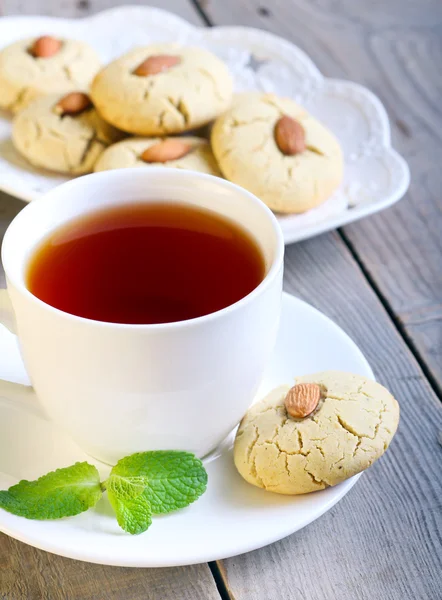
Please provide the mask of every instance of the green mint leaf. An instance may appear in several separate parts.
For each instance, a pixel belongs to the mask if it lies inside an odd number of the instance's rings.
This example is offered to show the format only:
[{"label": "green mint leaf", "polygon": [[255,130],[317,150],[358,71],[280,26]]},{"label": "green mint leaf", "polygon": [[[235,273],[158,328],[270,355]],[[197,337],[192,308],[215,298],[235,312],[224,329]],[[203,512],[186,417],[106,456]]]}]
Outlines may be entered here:
[{"label": "green mint leaf", "polygon": [[118,523],[122,529],[131,534],[139,534],[147,530],[152,522],[152,514],[150,504],[148,500],[143,493],[147,482],[147,478],[140,476],[129,477],[127,478],[111,474],[105,484],[107,491],[109,500],[115,512]]},{"label": "green mint leaf", "polygon": [[201,461],[192,454],[181,451],[153,451],[149,452],[137,453],[122,459],[112,468],[111,475],[118,475],[123,478],[145,476],[148,482],[143,495],[149,502],[153,514],[164,514],[188,506],[203,494],[207,486],[207,474]]},{"label": "green mint leaf", "polygon": [[107,491],[112,493],[123,500],[130,500],[135,498],[142,494],[148,483],[147,477],[141,476],[132,476],[126,477],[114,474],[111,474],[109,478],[105,481],[104,485]]},{"label": "green mint leaf", "polygon": [[55,519],[75,515],[85,511],[96,504],[102,495],[99,474],[96,468],[85,461],[65,468],[61,468],[47,474],[34,481],[23,480],[6,491],[0,491],[0,507],[13,514],[31,519]]}]

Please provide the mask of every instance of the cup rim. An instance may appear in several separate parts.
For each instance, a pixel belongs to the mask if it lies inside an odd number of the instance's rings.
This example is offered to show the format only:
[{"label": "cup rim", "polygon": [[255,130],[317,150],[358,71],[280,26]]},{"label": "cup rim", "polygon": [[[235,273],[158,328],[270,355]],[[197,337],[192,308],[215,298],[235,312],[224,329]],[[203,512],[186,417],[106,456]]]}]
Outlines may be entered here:
[{"label": "cup rim", "polygon": [[[246,197],[259,207],[270,221],[276,237],[276,245],[273,260],[267,273],[258,286],[238,301],[214,312],[190,319],[163,323],[144,324],[118,323],[91,319],[68,313],[45,302],[29,291],[25,284],[24,277],[9,272],[7,256],[11,237],[12,226],[30,211],[34,210],[53,196],[62,192],[69,187],[75,187],[80,181],[84,186],[85,180],[104,176],[117,178],[141,173],[138,168],[127,168],[111,171],[92,173],[64,182],[30,203],[21,210],[10,223],[4,235],[1,250],[1,256],[6,276],[7,284],[12,286],[26,298],[36,303],[49,312],[77,323],[90,326],[110,328],[118,330],[127,329],[133,330],[160,331],[181,328],[189,328],[218,319],[247,305],[266,290],[275,279],[282,265],[285,247],[282,230],[274,214],[257,196],[238,185],[224,179],[211,175],[185,169],[174,169],[174,175],[177,179],[190,177],[209,181],[216,185]],[[150,167],[144,174],[171,175],[165,167]]]}]

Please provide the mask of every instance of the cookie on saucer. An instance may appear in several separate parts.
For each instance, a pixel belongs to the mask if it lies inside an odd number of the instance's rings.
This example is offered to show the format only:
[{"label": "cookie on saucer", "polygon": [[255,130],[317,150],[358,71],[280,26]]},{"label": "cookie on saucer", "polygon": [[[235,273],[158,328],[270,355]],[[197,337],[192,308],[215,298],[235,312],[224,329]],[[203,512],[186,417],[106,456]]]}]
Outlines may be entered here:
[{"label": "cookie on saucer", "polygon": [[387,449],[397,429],[399,418],[399,404],[383,386],[362,376],[336,371],[328,371],[296,378],[296,384],[292,389],[288,385],[279,387],[249,409],[239,427],[234,444],[234,463],[245,480],[254,485],[276,493],[297,495],[323,489],[337,484],[371,466]]},{"label": "cookie on saucer", "polygon": [[92,79],[101,66],[99,58],[95,51],[86,43],[79,41],[49,36],[42,36],[37,38],[29,38],[18,41],[0,50],[0,108],[16,112],[26,106],[32,100],[42,95],[87,89]]},{"label": "cookie on saucer", "polygon": [[232,97],[232,79],[226,65],[210,52],[199,48],[185,47],[174,44],[158,44],[134,49],[108,65],[95,77],[91,89],[91,94],[96,107],[106,120],[122,130],[138,135],[149,136],[164,135],[186,131],[205,125],[227,109]]},{"label": "cookie on saucer", "polygon": [[198,137],[184,136],[175,138],[130,138],[114,144],[105,150],[96,163],[94,171],[100,171],[123,168],[157,166],[163,166],[197,171],[221,177],[219,169],[207,140]]},{"label": "cookie on saucer", "polygon": [[91,172],[98,157],[110,144],[121,139],[124,134],[105,122],[98,114],[88,96],[81,92],[72,92],[66,95],[54,94],[38,98],[17,114],[13,120],[12,139],[15,147],[32,165],[63,173],[80,174]]},{"label": "cookie on saucer", "polygon": [[214,154],[225,177],[255,194],[277,213],[302,213],[323,203],[340,185],[343,175],[343,155],[338,141],[328,129],[292,100],[270,94],[248,93],[235,98],[230,109],[218,118],[213,127],[211,139]]}]

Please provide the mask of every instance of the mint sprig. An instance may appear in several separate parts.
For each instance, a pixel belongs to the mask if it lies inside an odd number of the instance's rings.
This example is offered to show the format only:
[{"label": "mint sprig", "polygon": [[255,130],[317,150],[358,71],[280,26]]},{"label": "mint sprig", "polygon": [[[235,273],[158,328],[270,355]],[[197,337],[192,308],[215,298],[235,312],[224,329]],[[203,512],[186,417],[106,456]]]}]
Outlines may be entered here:
[{"label": "mint sprig", "polygon": [[203,494],[207,485],[207,474],[201,461],[190,453],[178,451],[152,451],[134,454],[121,460],[112,468],[109,478],[101,483],[97,469],[86,462],[59,469],[41,477],[35,481],[23,480],[5,491],[0,491],[0,507],[16,515],[31,519],[56,519],[78,514],[94,506],[106,490],[109,501],[115,512],[118,523],[124,530],[131,534],[138,534],[147,530],[152,521],[152,514],[163,514],[187,506]]}]

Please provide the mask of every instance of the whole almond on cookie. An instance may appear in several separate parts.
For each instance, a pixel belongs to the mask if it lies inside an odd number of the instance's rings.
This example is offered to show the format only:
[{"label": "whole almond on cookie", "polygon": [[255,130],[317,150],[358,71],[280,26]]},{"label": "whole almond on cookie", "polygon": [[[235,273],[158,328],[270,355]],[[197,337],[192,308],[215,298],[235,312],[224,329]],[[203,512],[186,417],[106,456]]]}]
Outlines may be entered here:
[{"label": "whole almond on cookie", "polygon": [[57,103],[55,107],[55,111],[62,116],[69,115],[76,115],[81,113],[91,107],[92,107],[92,103],[88,95],[82,92],[71,92],[60,99]]},{"label": "whole almond on cookie", "polygon": [[302,384],[297,384],[290,389],[285,399],[285,407],[289,415],[295,418],[301,419],[311,414],[316,408],[321,397],[321,389],[318,384],[310,383],[300,383]]},{"label": "whole almond on cookie", "polygon": [[306,146],[305,139],[305,133],[304,129],[300,123],[294,119],[284,114],[276,123],[274,132],[276,144],[277,144],[282,153],[289,156],[301,153],[305,150]]},{"label": "whole almond on cookie", "polygon": [[48,58],[58,53],[62,45],[61,41],[51,36],[46,35],[42,36],[35,40],[32,46],[29,50],[30,54],[37,58]]},{"label": "whole almond on cookie", "polygon": [[167,55],[155,55],[148,58],[140,64],[138,66],[133,72],[136,76],[146,76],[155,75],[164,72],[177,65],[181,62],[181,58],[179,56]]},{"label": "whole almond on cookie", "polygon": [[[233,452],[235,465],[245,480],[254,485],[280,494],[305,494],[336,485],[370,467],[387,449],[396,431],[400,413],[399,404],[387,389],[366,377],[335,370],[295,377],[296,387],[283,385],[271,391],[266,397],[252,405],[242,419],[237,432]],[[303,390],[309,398],[321,396],[315,412],[305,418],[291,418],[287,413],[286,406],[292,395],[297,403]],[[314,405],[313,401],[302,413],[308,412]]]},{"label": "whole almond on cookie", "polygon": [[146,149],[140,156],[141,160],[148,163],[164,163],[181,158],[188,154],[192,149],[192,146],[188,143],[178,138],[174,139],[170,139],[164,140],[153,145]]}]

